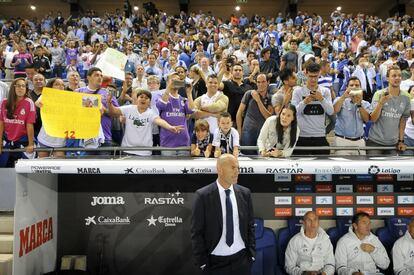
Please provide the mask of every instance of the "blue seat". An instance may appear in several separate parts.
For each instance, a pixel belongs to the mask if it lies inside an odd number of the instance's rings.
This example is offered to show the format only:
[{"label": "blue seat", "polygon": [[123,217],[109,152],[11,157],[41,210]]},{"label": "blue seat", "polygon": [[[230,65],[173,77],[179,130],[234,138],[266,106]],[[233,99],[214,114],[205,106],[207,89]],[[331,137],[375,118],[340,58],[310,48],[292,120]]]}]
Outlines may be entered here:
[{"label": "blue seat", "polygon": [[334,249],[336,248],[336,245],[339,239],[348,232],[349,225],[350,226],[352,226],[352,218],[350,217],[338,217],[336,221],[336,227],[332,228],[331,228],[326,231],[329,236]]},{"label": "blue seat", "polygon": [[281,228],[278,232],[277,243],[276,248],[277,246],[277,252],[278,264],[276,272],[276,274],[278,274],[283,275],[287,273],[284,270],[285,256],[285,252],[290,239],[296,234],[300,231],[303,221],[304,220],[300,217],[295,217],[288,220],[288,226],[285,228]]},{"label": "blue seat", "polygon": [[252,266],[252,275],[275,275],[275,267],[277,263],[276,250],[276,238],[274,233],[272,229],[264,227],[264,222],[262,218],[255,218],[255,230],[256,250],[256,254],[255,261]]},{"label": "blue seat", "polygon": [[407,225],[409,224],[409,218],[389,218],[385,220],[385,226],[381,228],[377,229],[376,233],[379,239],[382,243],[388,252],[390,252],[392,248],[395,241],[399,238],[404,235],[407,229]]}]

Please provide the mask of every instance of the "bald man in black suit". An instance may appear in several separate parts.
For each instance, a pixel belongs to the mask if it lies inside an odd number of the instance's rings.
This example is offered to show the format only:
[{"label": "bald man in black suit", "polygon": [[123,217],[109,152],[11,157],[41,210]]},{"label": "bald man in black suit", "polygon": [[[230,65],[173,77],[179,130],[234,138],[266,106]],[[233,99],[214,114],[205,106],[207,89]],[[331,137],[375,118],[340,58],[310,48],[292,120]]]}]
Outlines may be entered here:
[{"label": "bald man in black suit", "polygon": [[252,203],[250,190],[242,186],[236,184],[239,172],[239,166],[237,158],[229,154],[224,154],[217,161],[217,169],[218,177],[216,181],[196,191],[194,200],[191,230],[192,244],[196,265],[202,270],[204,274],[221,275],[250,275],[251,271],[251,265],[254,260],[255,254],[255,244],[254,223]]}]

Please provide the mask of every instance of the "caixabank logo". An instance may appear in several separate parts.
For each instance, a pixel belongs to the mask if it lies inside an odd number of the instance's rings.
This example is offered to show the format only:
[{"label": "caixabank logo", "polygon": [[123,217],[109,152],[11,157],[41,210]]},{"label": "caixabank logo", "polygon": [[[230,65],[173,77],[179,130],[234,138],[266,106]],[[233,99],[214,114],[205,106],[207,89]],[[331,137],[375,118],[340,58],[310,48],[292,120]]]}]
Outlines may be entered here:
[{"label": "caixabank logo", "polygon": [[85,218],[85,224],[86,226],[97,225],[130,225],[131,222],[129,217],[118,217],[120,216],[110,217],[100,216],[96,218],[96,216],[87,216],[89,217]]}]

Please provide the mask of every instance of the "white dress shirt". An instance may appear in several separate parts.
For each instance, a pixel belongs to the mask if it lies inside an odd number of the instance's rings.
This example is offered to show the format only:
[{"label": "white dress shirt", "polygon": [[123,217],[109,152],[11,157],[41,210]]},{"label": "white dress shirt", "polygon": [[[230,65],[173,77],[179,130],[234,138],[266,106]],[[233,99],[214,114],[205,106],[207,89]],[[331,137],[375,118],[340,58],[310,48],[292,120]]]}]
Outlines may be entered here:
[{"label": "white dress shirt", "polygon": [[219,242],[211,254],[218,256],[229,256],[234,254],[238,252],[246,247],[243,240],[241,236],[239,225],[239,217],[237,204],[236,197],[234,191],[233,185],[231,185],[229,189],[231,190],[230,195],[230,199],[232,204],[233,214],[234,236],[234,240],[233,244],[229,247],[226,243],[226,234],[227,230],[226,225],[226,198],[225,189],[221,186],[217,179],[216,183],[218,187],[220,198],[223,220],[223,228],[221,237]]}]

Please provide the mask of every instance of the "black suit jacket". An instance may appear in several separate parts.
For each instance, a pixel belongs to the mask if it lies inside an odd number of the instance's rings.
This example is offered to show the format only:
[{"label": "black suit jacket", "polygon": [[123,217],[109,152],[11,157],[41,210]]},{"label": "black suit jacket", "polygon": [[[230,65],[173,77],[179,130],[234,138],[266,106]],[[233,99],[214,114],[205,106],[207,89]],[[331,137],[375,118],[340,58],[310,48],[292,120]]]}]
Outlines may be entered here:
[{"label": "black suit jacket", "polygon": [[[219,192],[216,181],[196,191],[193,205],[191,231],[193,253],[197,267],[205,264],[209,265],[209,256],[218,244],[222,234],[223,226],[223,220],[221,204]],[[239,219],[239,225],[241,236],[248,251],[252,257],[255,257],[255,240],[254,225],[253,210],[250,190],[237,184],[233,185],[237,203]]]}]

